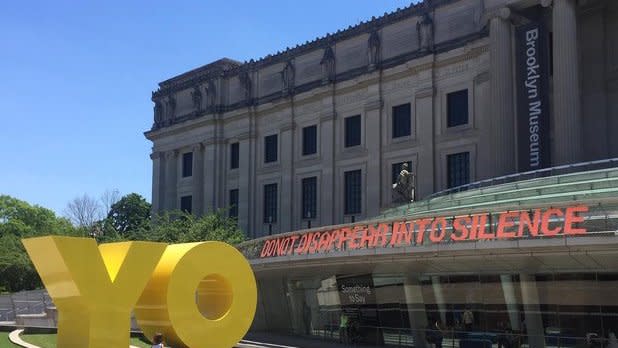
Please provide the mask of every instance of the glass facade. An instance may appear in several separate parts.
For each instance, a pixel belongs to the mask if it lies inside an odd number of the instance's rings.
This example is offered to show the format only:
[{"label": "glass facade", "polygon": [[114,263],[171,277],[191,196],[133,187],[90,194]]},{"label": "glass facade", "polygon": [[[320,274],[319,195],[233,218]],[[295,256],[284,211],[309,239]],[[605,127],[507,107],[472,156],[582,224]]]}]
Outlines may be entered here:
[{"label": "glass facade", "polygon": [[370,345],[410,347],[612,347],[610,337],[618,331],[618,273],[589,272],[585,273],[560,272],[552,273],[468,273],[456,274],[388,273],[368,273],[330,274],[325,267],[320,275],[295,277],[291,275],[258,279],[260,300],[253,329],[319,337],[351,345]]}]

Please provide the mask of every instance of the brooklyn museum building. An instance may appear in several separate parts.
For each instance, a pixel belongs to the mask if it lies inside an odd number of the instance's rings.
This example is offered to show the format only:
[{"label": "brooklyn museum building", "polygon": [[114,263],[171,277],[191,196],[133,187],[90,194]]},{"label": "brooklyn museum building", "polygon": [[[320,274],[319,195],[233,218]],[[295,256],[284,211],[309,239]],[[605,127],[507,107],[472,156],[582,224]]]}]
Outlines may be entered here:
[{"label": "brooklyn museum building", "polygon": [[[223,207],[247,234],[248,241],[238,246],[252,263],[258,283],[259,301],[252,331],[308,336],[353,345],[431,347],[618,347],[618,159],[618,0],[425,0],[259,59],[242,63],[226,57],[162,82],[153,94],[154,124],[144,135],[153,143],[153,211],[180,209],[199,215]],[[395,202],[392,190],[404,163],[413,175],[413,202]]]}]

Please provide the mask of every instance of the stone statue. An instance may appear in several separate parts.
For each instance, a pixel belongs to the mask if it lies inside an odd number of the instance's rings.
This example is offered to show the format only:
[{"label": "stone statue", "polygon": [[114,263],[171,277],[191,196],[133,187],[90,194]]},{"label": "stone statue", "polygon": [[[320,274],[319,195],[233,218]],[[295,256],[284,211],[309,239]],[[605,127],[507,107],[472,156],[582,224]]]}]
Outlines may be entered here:
[{"label": "stone statue", "polygon": [[251,105],[252,91],[252,84],[251,79],[248,72],[244,71],[239,74],[239,77],[241,88],[244,93],[244,100],[247,105]]},{"label": "stone statue", "polygon": [[428,11],[423,13],[422,18],[418,21],[416,26],[417,28],[418,41],[419,49],[425,51],[433,51],[434,38],[433,25],[433,21]]},{"label": "stone statue", "polygon": [[368,47],[369,69],[373,70],[380,61],[380,39],[377,31],[373,31],[370,35],[368,42]]},{"label": "stone statue", "polygon": [[320,63],[322,67],[322,82],[325,84],[333,81],[335,76],[335,57],[332,49],[330,46],[325,49],[323,57]]},{"label": "stone statue", "polygon": [[410,202],[414,201],[415,189],[415,178],[413,173],[408,170],[408,163],[403,163],[395,184],[393,184],[393,194],[394,202],[402,203],[405,202]]},{"label": "stone statue", "polygon": [[174,96],[170,94],[168,97],[167,104],[167,108],[166,106],[167,112],[167,117],[168,121],[170,121],[174,119],[176,106],[176,100]]},{"label": "stone statue", "polygon": [[289,60],[284,68],[281,73],[282,77],[282,81],[283,89],[284,94],[287,94],[293,91],[294,87],[295,73],[295,68],[291,60]]},{"label": "stone statue", "polygon": [[193,91],[191,92],[193,104],[194,109],[197,111],[201,111],[202,107],[202,93],[201,93],[199,85],[194,87]]},{"label": "stone statue", "polygon": [[156,102],[155,100],[154,111],[154,120],[156,125],[160,125],[163,120],[163,108],[161,103],[158,99]]},{"label": "stone statue", "polygon": [[213,110],[216,104],[216,88],[215,84],[213,80],[208,80],[205,88],[206,96],[207,107],[209,110]]}]

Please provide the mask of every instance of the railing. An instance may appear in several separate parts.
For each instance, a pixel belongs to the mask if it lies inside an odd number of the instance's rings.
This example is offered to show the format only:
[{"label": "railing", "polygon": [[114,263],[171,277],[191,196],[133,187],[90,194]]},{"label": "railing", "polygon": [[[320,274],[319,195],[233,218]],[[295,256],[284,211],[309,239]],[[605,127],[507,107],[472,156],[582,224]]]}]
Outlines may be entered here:
[{"label": "railing", "polygon": [[558,166],[531,171],[523,172],[482,180],[440,191],[427,196],[424,200],[447,195],[468,190],[509,183],[520,181],[553,176],[580,172],[594,170],[606,169],[618,167],[618,158],[598,160]]}]

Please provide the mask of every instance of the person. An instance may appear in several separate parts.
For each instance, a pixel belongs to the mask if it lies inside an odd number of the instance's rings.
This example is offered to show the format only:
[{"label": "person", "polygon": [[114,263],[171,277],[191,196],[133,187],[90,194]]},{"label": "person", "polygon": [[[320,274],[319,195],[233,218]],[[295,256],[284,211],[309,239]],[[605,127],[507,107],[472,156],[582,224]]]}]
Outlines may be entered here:
[{"label": "person", "polygon": [[472,312],[469,308],[466,308],[466,309],[463,314],[463,320],[464,326],[466,331],[471,331],[474,321],[474,316]]},{"label": "person", "polygon": [[443,331],[440,324],[440,321],[436,320],[433,326],[433,342],[435,346],[435,348],[442,348],[442,344],[444,336]]},{"label": "person", "polygon": [[153,345],[150,347],[155,348],[162,348],[166,347],[163,345],[163,337],[162,333],[156,333],[153,338]]},{"label": "person", "polygon": [[341,343],[347,344],[348,342],[349,337],[348,332],[348,325],[349,319],[345,312],[342,311],[340,318],[339,335],[339,339]]},{"label": "person", "polygon": [[608,339],[608,348],[618,348],[618,341],[616,336],[614,332],[609,332]]}]

